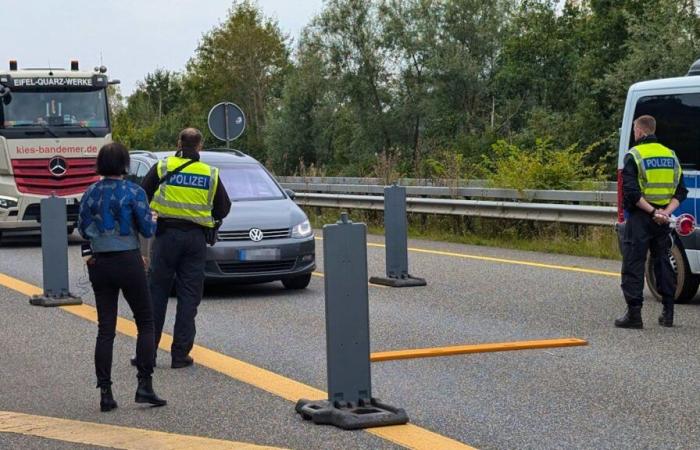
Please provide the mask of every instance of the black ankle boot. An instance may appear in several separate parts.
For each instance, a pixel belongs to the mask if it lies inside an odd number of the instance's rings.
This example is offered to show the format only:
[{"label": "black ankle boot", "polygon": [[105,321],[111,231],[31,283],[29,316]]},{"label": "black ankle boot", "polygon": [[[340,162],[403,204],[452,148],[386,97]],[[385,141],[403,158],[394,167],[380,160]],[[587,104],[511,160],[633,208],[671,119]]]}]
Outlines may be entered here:
[{"label": "black ankle boot", "polygon": [[111,387],[101,387],[100,390],[101,399],[100,404],[100,408],[102,412],[107,412],[117,408],[117,404],[113,397]]},{"label": "black ankle boot", "polygon": [[666,301],[663,307],[662,313],[659,317],[658,321],[661,326],[668,327],[673,327],[674,310],[674,306],[672,302],[668,303]]},{"label": "black ankle boot", "polygon": [[152,385],[152,377],[146,378],[139,378],[138,383],[138,387],[135,396],[135,403],[147,403],[151,404],[155,406],[163,406],[167,404],[167,401],[158,397],[154,391]]},{"label": "black ankle boot", "polygon": [[616,319],[614,323],[616,327],[622,328],[643,329],[643,324],[641,314],[641,306],[628,306],[627,311],[623,317]]}]

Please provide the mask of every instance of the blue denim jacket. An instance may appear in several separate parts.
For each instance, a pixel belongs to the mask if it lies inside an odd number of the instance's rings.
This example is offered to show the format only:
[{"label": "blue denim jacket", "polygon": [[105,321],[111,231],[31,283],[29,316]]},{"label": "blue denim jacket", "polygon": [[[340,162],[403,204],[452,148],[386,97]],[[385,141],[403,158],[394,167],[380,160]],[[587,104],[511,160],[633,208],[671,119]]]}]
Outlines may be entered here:
[{"label": "blue denim jacket", "polygon": [[138,232],[146,238],[154,236],[156,225],[151,219],[151,212],[145,192],[141,187],[129,181],[105,178],[88,187],[81,200],[78,226],[80,234],[86,239],[90,240],[92,251],[96,253],[133,250],[139,248]]}]

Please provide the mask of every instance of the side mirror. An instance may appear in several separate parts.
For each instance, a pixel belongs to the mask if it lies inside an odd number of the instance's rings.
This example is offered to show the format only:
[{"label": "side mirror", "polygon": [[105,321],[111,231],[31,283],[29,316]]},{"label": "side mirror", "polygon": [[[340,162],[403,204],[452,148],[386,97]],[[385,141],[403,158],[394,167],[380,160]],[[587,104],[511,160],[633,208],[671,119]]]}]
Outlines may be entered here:
[{"label": "side mirror", "polygon": [[285,192],[290,199],[294,200],[296,195],[294,191],[290,189],[285,189]]},{"label": "side mirror", "polygon": [[1,84],[0,85],[0,99],[2,99],[3,104],[8,105],[11,101],[12,96],[9,88]]}]

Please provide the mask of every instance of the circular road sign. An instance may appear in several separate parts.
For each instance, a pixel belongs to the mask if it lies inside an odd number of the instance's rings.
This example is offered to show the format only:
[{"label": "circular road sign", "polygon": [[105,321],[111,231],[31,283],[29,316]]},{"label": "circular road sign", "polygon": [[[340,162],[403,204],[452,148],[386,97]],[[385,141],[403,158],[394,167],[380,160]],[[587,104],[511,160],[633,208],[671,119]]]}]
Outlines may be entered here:
[{"label": "circular road sign", "polygon": [[208,125],[211,132],[217,139],[228,142],[237,139],[244,131],[246,122],[244,114],[240,107],[231,102],[221,102],[214,106],[210,111],[208,117]]}]

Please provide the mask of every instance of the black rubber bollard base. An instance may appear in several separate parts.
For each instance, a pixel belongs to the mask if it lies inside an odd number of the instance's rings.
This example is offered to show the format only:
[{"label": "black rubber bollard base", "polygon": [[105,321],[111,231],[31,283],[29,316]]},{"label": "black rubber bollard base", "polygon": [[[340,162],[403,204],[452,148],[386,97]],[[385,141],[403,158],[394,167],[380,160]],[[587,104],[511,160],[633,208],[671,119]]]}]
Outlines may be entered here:
[{"label": "black rubber bollard base", "polygon": [[426,286],[427,282],[423,278],[412,277],[410,275],[404,278],[376,277],[372,277],[369,279],[369,283],[374,284],[392,287],[409,287]]},{"label": "black rubber bollard base", "polygon": [[405,410],[381,403],[380,400],[372,398],[369,402],[363,401],[356,405],[345,402],[331,402],[327,400],[320,400],[314,401],[302,399],[298,401],[295,408],[296,412],[300,414],[304,420],[310,420],[319,425],[333,425],[342,429],[351,430],[375,427],[406,424],[409,420]]},{"label": "black rubber bollard base", "polygon": [[77,297],[69,294],[64,296],[58,297],[49,296],[45,295],[36,295],[31,297],[29,301],[31,305],[48,307],[52,307],[72,305],[80,305],[83,303],[80,297]]}]

